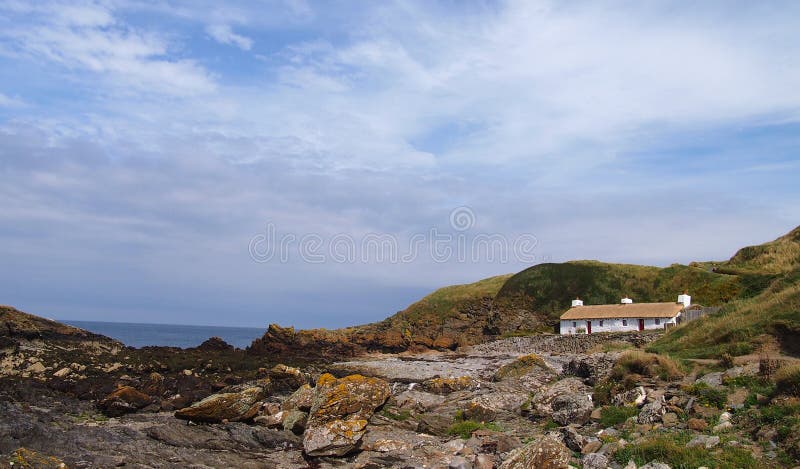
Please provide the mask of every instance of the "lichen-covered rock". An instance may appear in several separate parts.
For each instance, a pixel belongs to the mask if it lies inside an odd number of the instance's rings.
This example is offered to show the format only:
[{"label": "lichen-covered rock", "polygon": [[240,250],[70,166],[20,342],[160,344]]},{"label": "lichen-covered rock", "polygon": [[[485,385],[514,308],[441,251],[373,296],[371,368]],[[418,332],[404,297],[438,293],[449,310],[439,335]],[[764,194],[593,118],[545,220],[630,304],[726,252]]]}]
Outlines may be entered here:
[{"label": "lichen-covered rock", "polygon": [[571,455],[569,449],[561,442],[557,439],[551,436],[546,436],[543,438],[532,442],[514,451],[501,465],[499,469],[529,469],[533,468],[542,469],[564,469],[568,467]]},{"label": "lichen-covered rock", "polygon": [[364,434],[367,425],[367,421],[362,419],[352,420],[346,420],[337,419],[324,423],[316,424],[312,427],[308,428],[304,434],[303,444],[306,454],[310,456],[342,456],[354,450]]},{"label": "lichen-covered rock", "polygon": [[299,435],[304,432],[308,418],[308,414],[309,413],[297,410],[293,410],[286,413],[286,414],[283,420],[283,426],[284,430],[290,431],[295,434]]},{"label": "lichen-covered rock", "polygon": [[311,410],[316,392],[308,383],[301,386],[290,396],[282,403],[282,408],[284,411],[299,410],[307,412]]},{"label": "lichen-covered rock", "polygon": [[[571,406],[566,403],[571,400],[584,399],[588,400],[593,390],[583,383],[581,379],[577,378],[565,378],[546,386],[535,393],[531,399],[531,405],[536,414],[546,417],[552,416],[554,411],[553,404],[558,399],[560,408],[567,408]],[[589,409],[589,414],[586,416],[587,420],[591,413],[591,409]]]},{"label": "lichen-covered rock", "polygon": [[62,461],[55,457],[45,455],[23,447],[18,449],[14,452],[9,460],[10,467],[26,469],[66,469],[67,465]]},{"label": "lichen-covered rock", "polygon": [[434,378],[424,381],[422,384],[423,389],[429,392],[437,394],[447,394],[458,391],[475,388],[478,384],[478,382],[470,376],[461,376],[459,377]]},{"label": "lichen-covered rock", "polygon": [[578,357],[571,360],[565,367],[564,373],[582,378],[586,384],[593,385],[608,377],[620,353],[596,353],[590,355]]},{"label": "lichen-covered rock", "polygon": [[592,453],[584,455],[581,459],[583,469],[607,469],[608,467],[609,461],[608,457],[602,454],[598,453]]},{"label": "lichen-covered rock", "polygon": [[647,397],[647,393],[643,386],[638,386],[638,387],[619,393],[613,397],[613,403],[618,406],[641,406],[645,401]]},{"label": "lichen-covered rock", "polygon": [[563,394],[558,396],[552,401],[551,406],[553,411],[552,416],[553,420],[561,425],[567,425],[571,423],[582,425],[588,421],[594,408],[590,395],[577,393],[575,394]]},{"label": "lichen-covered rock", "polygon": [[512,362],[502,366],[493,376],[493,381],[498,381],[510,378],[517,378],[529,373],[536,369],[544,368],[549,369],[543,359],[539,356],[535,354],[530,354],[518,358]]},{"label": "lichen-covered rock", "polygon": [[308,379],[302,372],[300,369],[282,364],[279,364],[270,369],[268,375],[272,384],[273,389],[284,391],[289,391],[297,388],[307,383]]},{"label": "lichen-covered rock", "polygon": [[100,401],[97,406],[104,414],[110,417],[117,417],[125,414],[134,412],[145,407],[151,403],[152,399],[147,395],[130,386],[121,386]]},{"label": "lichen-covered rock", "polygon": [[225,421],[246,421],[256,416],[261,405],[261,400],[265,398],[267,394],[268,380],[262,380],[255,384],[234,386],[230,388],[226,388],[225,392],[214,394],[186,408],[181,409],[175,412],[176,417],[182,419],[203,422],[215,423]]},{"label": "lichen-covered rock", "polygon": [[656,400],[643,406],[638,416],[637,420],[639,424],[652,424],[661,421],[662,415],[666,412],[660,400]]},{"label": "lichen-covered rock", "polygon": [[314,456],[332,455],[339,456],[349,453],[355,449],[364,433],[368,421],[378,407],[384,404],[390,395],[390,389],[386,382],[378,378],[365,377],[361,375],[352,375],[338,379],[329,374],[324,374],[318,379],[315,395],[306,426],[304,437],[304,448],[307,455]]}]

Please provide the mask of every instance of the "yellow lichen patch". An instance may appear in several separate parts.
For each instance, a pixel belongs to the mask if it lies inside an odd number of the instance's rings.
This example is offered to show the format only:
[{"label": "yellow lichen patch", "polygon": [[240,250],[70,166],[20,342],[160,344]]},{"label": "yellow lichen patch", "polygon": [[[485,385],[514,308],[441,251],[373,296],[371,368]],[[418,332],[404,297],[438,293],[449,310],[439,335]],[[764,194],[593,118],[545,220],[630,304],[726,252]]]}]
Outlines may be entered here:
[{"label": "yellow lichen patch", "polygon": [[336,382],[338,380],[332,374],[328,373],[324,373],[318,378],[317,383],[317,387],[322,386]]},{"label": "yellow lichen patch", "polygon": [[453,392],[472,388],[476,386],[477,382],[470,376],[462,376],[458,377],[434,378],[425,381],[421,384],[426,391],[439,394],[445,394]]},{"label": "yellow lichen patch", "polygon": [[66,469],[67,465],[62,461],[56,457],[44,455],[35,451],[23,447],[16,450],[10,458],[9,463],[15,467],[29,469]]}]

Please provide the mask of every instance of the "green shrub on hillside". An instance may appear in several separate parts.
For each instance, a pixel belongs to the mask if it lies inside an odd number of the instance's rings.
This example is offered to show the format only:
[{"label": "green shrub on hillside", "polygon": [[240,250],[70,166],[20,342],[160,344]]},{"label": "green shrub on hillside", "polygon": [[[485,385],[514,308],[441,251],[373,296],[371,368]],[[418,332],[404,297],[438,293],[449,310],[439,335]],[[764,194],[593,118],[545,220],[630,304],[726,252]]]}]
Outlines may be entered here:
[{"label": "green shrub on hillside", "polygon": [[630,406],[619,407],[615,406],[610,406],[601,408],[601,416],[599,422],[601,426],[605,428],[614,426],[625,422],[629,418],[637,415],[639,411],[638,408]]},{"label": "green shrub on hillside", "polygon": [[701,382],[687,387],[685,389],[688,393],[697,397],[698,402],[721,409],[725,407],[727,400],[727,392],[723,389],[717,389],[712,387],[705,383]]},{"label": "green shrub on hillside", "polygon": [[786,395],[800,397],[800,365],[790,365],[782,368],[778,371],[775,377],[776,392]]},{"label": "green shrub on hillside", "polygon": [[661,435],[636,443],[629,444],[615,453],[614,458],[619,464],[626,464],[630,459],[640,466],[655,460],[677,469],[704,467],[710,467],[722,469],[756,468],[758,464],[751,451],[743,448],[735,447],[727,447],[722,451],[716,451],[708,450],[701,446],[689,448],[685,446],[692,436],[688,433]]}]

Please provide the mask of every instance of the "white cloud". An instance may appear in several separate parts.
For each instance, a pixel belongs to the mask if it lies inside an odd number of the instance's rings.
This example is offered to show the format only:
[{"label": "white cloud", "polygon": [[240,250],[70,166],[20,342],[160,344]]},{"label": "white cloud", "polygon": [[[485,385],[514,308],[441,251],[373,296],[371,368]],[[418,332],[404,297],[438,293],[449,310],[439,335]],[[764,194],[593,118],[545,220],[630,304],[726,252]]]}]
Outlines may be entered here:
[{"label": "white cloud", "polygon": [[48,12],[35,17],[32,23],[7,27],[0,33],[0,37],[12,43],[19,53],[44,61],[58,64],[72,70],[90,72],[107,78],[106,85],[119,88],[132,88],[140,92],[156,92],[179,96],[211,92],[216,86],[211,75],[194,60],[182,58],[168,58],[171,44],[162,36],[152,32],[142,31],[116,21],[111,12],[104,7],[96,4],[77,6],[55,3],[39,5],[38,13]]},{"label": "white cloud", "polygon": [[253,44],[253,40],[240,34],[234,33],[229,25],[220,24],[208,25],[205,31],[214,39],[223,44],[234,45],[244,50],[250,50]]},{"label": "white cloud", "polygon": [[10,97],[0,92],[0,107],[16,108],[25,106],[24,100],[17,98]]}]

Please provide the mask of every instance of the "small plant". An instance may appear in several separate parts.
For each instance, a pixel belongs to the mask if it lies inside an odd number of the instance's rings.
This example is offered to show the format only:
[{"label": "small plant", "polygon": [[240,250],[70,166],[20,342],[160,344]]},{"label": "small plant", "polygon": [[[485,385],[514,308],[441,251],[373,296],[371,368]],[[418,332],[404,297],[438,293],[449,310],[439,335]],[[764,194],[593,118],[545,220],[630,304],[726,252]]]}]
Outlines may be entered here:
[{"label": "small plant", "polygon": [[724,469],[737,469],[747,467],[759,467],[751,452],[743,448],[734,447],[726,448],[724,452],[712,452],[700,446],[689,448],[685,446],[692,435],[685,433],[678,434],[664,435],[645,440],[639,443],[627,445],[614,454],[614,459],[621,464],[626,464],[630,459],[640,466],[652,461],[657,461],[678,468],[694,468],[703,466]]},{"label": "small plant", "polygon": [[635,374],[651,377],[658,377],[665,380],[669,380],[679,378],[684,375],[677,362],[666,356],[639,351],[628,351],[622,353],[614,367],[611,376],[617,380],[623,379],[626,375]]},{"label": "small plant", "polygon": [[629,418],[638,414],[638,410],[636,407],[626,406],[624,407],[610,406],[601,408],[600,425],[604,427],[611,427],[624,422]]},{"label": "small plant", "polygon": [[464,439],[469,439],[474,431],[482,429],[486,429],[494,431],[502,431],[502,428],[498,425],[492,422],[487,423],[481,422],[477,422],[473,420],[458,420],[448,428],[447,435],[458,436]]}]

